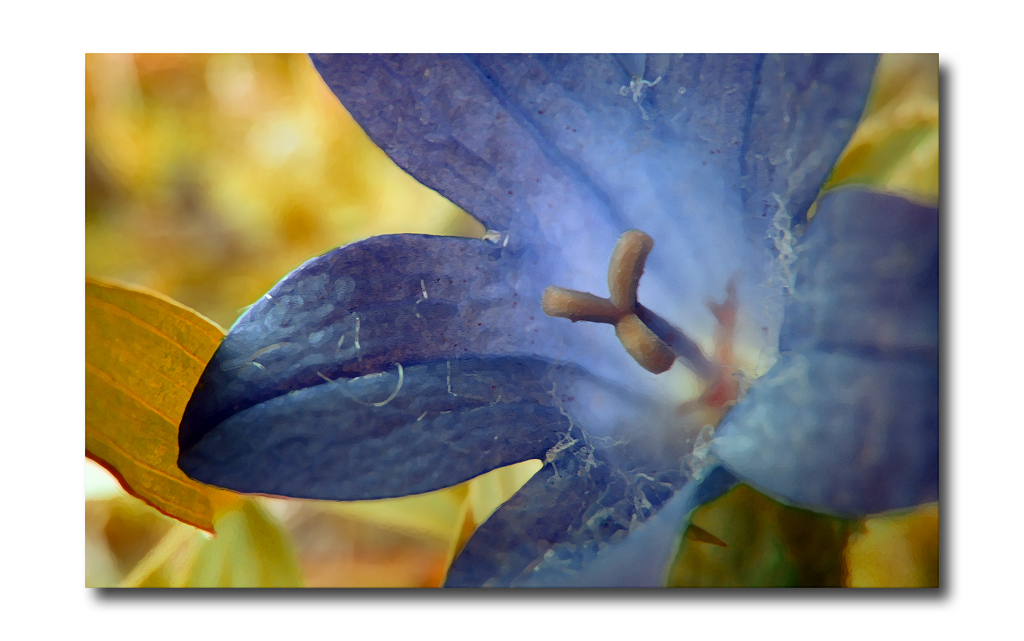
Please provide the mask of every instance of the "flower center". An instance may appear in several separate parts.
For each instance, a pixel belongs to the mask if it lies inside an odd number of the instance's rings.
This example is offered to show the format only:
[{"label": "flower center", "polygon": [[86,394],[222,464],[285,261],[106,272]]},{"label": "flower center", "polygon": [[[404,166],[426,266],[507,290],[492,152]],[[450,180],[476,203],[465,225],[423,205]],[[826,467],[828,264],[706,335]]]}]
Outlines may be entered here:
[{"label": "flower center", "polygon": [[616,334],[625,349],[641,366],[655,374],[663,373],[669,369],[677,358],[677,354],[638,317],[637,288],[648,255],[653,247],[653,240],[647,233],[631,229],[620,236],[611,256],[608,273],[609,297],[605,298],[552,285],[545,289],[542,299],[542,309],[549,316],[567,318],[575,322],[580,320],[614,325]]},{"label": "flower center", "polygon": [[683,411],[696,411],[699,406],[711,410],[719,418],[740,393],[732,354],[737,307],[735,277],[728,282],[726,299],[723,303],[707,302],[716,319],[715,346],[713,358],[709,360],[695,342],[678,329],[638,302],[637,289],[648,256],[654,245],[653,239],[643,231],[629,230],[619,237],[609,262],[608,277],[609,298],[552,285],[547,287],[542,295],[542,309],[549,316],[614,325],[616,335],[627,352],[639,364],[652,373],[660,374],[670,369],[678,357],[707,384],[700,398],[683,405]]}]

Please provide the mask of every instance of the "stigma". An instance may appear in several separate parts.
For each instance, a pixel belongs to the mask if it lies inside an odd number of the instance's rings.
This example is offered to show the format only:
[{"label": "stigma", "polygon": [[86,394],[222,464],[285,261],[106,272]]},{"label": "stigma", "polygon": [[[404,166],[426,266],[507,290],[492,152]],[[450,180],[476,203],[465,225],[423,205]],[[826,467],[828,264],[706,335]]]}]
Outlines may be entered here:
[{"label": "stigma", "polygon": [[620,235],[609,262],[608,277],[609,297],[605,298],[552,285],[546,288],[542,297],[542,309],[548,316],[566,318],[574,322],[583,321],[612,324],[617,337],[628,354],[639,364],[651,373],[660,374],[670,369],[677,358],[676,352],[649,327],[639,316],[637,289],[648,256],[654,245],[653,239],[643,231],[631,230]]}]

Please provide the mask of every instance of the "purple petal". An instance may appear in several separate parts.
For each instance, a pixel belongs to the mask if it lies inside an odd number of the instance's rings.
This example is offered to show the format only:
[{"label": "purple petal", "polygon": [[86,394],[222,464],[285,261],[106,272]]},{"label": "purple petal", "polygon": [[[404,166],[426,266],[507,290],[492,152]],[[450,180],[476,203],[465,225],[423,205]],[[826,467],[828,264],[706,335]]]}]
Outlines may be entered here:
[{"label": "purple petal", "polygon": [[937,358],[939,333],[938,307],[938,210],[894,196],[858,189],[842,189],[828,193],[821,201],[819,211],[801,241],[796,264],[795,295],[787,307],[780,342],[780,350],[820,349]]},{"label": "purple petal", "polygon": [[782,330],[782,357],[725,418],[712,449],[731,472],[767,493],[797,506],[844,515],[858,515],[911,506],[938,499],[938,211],[895,196],[848,188],[825,196],[799,247],[794,295]]},{"label": "purple petal", "polygon": [[[533,254],[527,250],[517,251],[481,240],[427,236],[402,235],[371,238],[312,259],[280,282],[234,325],[205,370],[186,409],[178,436],[183,452],[221,422],[246,409],[297,390],[324,384],[324,380],[395,371],[395,367],[473,356],[531,355],[554,361],[574,361],[619,382],[622,389],[633,393],[621,397],[577,385],[557,390],[568,395],[567,406],[595,432],[607,434],[639,411],[648,414],[658,411],[646,397],[628,384],[631,370],[641,370],[618,344],[610,326],[568,322],[546,316],[540,309],[540,288],[533,275]],[[602,340],[612,343],[606,352],[599,348]],[[630,369],[616,368],[626,360]]]},{"label": "purple petal", "polygon": [[[770,194],[777,193],[795,216],[805,212],[858,121],[877,57],[869,55],[647,55],[593,56],[571,55],[319,55],[312,60],[332,90],[372,138],[400,165],[420,181],[442,193],[495,229],[508,229],[517,217],[537,215],[523,198],[559,165],[603,202],[606,216],[631,217],[628,195],[614,185],[627,182],[620,169],[630,159],[622,154],[631,144],[636,152],[648,154],[651,145],[664,143],[704,163],[713,164],[731,186],[743,190],[754,217],[762,218],[778,206]],[[648,161],[644,168],[655,175],[677,170]]]},{"label": "purple petal", "polygon": [[[578,366],[558,365],[576,341],[586,343],[588,330],[612,333],[612,327],[579,327],[543,315],[529,276],[530,255],[480,240],[407,235],[371,238],[311,260],[280,282],[236,323],[208,365],[186,409],[179,432],[180,467],[197,479],[238,490],[319,498],[352,499],[411,494],[454,484],[499,466],[542,455],[547,432],[571,416],[592,435],[625,438],[637,430],[668,429],[673,416],[659,401],[583,372]],[[479,456],[452,467],[449,442],[481,438]],[[477,389],[483,376],[492,379],[493,390],[464,396],[464,389]],[[645,452],[648,461],[662,460],[670,450],[663,448]],[[640,414],[648,418],[641,427],[634,418]],[[409,396],[420,385],[422,398]]]},{"label": "purple petal", "polygon": [[641,287],[641,302],[695,336],[709,336],[714,324],[703,301],[722,297],[728,278],[740,272],[739,297],[745,309],[740,339],[756,352],[773,344],[782,306],[776,287],[764,287],[772,277],[767,234],[803,216],[857,123],[871,80],[875,56],[635,56],[503,55],[316,56],[312,59],[328,84],[373,139],[403,168],[483,221],[512,247],[532,246],[550,283],[603,295],[607,260],[617,236],[629,228],[643,229],[658,240]]},{"label": "purple petal", "polygon": [[529,336],[540,333],[535,321],[549,321],[539,309],[538,297],[523,298],[515,291],[514,258],[490,243],[465,239],[407,235],[377,237],[335,250],[308,262],[281,281],[235,324],[207,367],[184,414],[179,438],[185,450],[208,430],[238,412],[298,389],[324,384],[323,376],[332,379],[394,370],[397,364],[407,365],[471,355],[497,355],[529,352]]},{"label": "purple petal", "polygon": [[558,430],[567,431],[571,425],[551,393],[553,383],[578,375],[566,367],[535,359],[503,357],[455,359],[397,368],[389,373],[326,381],[256,404],[225,419],[183,452],[178,465],[194,479],[235,490],[315,499],[356,500],[404,496],[452,486],[501,466],[540,457],[558,442]]}]

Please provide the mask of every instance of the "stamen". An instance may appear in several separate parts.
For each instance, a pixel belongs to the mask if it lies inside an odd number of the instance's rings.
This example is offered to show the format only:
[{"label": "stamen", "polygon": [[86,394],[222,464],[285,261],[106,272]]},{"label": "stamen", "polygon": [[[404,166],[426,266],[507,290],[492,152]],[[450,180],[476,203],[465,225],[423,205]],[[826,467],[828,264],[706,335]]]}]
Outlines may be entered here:
[{"label": "stamen", "polygon": [[732,276],[728,282],[726,290],[727,298],[720,304],[713,301],[707,301],[707,305],[717,321],[715,333],[715,347],[714,360],[721,365],[730,366],[733,359],[732,348],[734,337],[738,304],[736,290],[736,276]]},{"label": "stamen", "polygon": [[683,332],[641,304],[638,304],[636,308],[637,317],[659,338],[666,343],[683,363],[702,379],[709,382],[718,375],[718,367],[706,357],[698,344],[691,339]]}]

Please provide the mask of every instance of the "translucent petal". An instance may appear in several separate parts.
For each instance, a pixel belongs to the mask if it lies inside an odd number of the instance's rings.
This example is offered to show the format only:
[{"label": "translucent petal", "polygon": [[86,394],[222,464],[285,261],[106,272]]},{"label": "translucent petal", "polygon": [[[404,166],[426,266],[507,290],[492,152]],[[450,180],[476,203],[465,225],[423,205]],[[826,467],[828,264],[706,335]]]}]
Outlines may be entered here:
[{"label": "translucent petal", "polygon": [[858,515],[911,506],[938,499],[938,211],[897,197],[853,188],[830,193],[822,200],[797,253],[795,289],[782,330],[782,356],[725,418],[712,449],[731,472],[766,492],[794,505],[842,515]]}]

